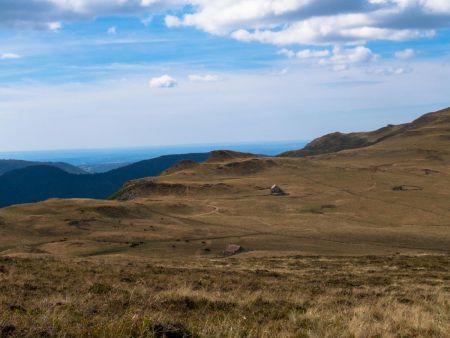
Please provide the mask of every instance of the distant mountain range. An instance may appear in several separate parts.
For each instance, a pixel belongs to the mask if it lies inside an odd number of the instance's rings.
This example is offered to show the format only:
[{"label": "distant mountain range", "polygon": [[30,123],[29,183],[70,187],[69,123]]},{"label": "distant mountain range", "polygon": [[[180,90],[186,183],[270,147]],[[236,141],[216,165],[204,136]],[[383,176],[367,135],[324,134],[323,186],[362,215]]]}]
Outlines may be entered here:
[{"label": "distant mountain range", "polygon": [[0,160],[0,176],[10,171],[24,168],[34,166],[50,166],[58,168],[68,173],[73,174],[87,174],[87,172],[80,168],[63,162],[37,162],[33,161],[13,160],[7,159],[9,160]]},{"label": "distant mountain range", "polygon": [[79,175],[84,172],[66,164],[25,166],[20,169],[9,171],[0,176],[0,207],[16,204],[29,203],[41,201],[51,198],[107,198],[119,189],[128,181],[149,176],[156,176],[181,161],[186,160],[201,162],[208,159],[210,153],[195,153],[193,154],[170,155],[139,162],[101,174],[89,174]]}]

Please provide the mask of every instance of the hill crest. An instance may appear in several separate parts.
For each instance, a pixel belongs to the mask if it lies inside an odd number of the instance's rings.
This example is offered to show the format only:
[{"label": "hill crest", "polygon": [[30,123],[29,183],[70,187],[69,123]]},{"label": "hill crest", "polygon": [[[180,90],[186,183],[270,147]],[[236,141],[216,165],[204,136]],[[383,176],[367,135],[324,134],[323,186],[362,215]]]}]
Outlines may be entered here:
[{"label": "hill crest", "polygon": [[385,141],[394,138],[405,137],[427,133],[434,131],[438,128],[445,129],[445,125],[450,124],[450,108],[445,109],[423,115],[412,122],[399,125],[388,125],[374,131],[368,132],[359,132],[345,133],[335,132],[320,137],[307,144],[303,149],[285,152],[279,155],[282,157],[303,157],[327,154],[338,152],[345,150],[355,149],[368,147]]}]

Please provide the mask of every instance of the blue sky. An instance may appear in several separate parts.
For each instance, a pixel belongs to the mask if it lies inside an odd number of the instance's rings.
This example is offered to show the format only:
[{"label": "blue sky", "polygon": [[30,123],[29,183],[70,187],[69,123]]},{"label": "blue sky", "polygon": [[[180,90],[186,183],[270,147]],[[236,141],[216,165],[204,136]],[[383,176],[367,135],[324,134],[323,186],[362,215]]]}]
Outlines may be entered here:
[{"label": "blue sky", "polygon": [[196,1],[174,0],[4,0],[0,5],[0,140],[2,151],[21,150],[150,146],[179,144],[255,142],[310,139],[335,130],[346,131],[374,129],[389,123],[406,122],[426,112],[450,106],[450,0],[350,0],[344,3],[328,0],[238,0]]}]

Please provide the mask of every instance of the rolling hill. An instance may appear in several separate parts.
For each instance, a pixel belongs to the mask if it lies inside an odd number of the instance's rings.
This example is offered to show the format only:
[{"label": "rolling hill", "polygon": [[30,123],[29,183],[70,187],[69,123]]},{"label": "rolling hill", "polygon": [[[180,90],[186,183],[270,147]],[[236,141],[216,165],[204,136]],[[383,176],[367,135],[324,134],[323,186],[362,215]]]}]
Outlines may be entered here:
[{"label": "rolling hill", "polygon": [[14,160],[5,160],[7,159],[1,160],[0,158],[0,176],[9,171],[20,169],[33,166],[50,166],[58,168],[68,173],[73,174],[87,174],[87,172],[82,169],[64,162],[36,162],[32,161]]},{"label": "rolling hill", "polygon": [[[449,109],[445,109],[439,112],[430,113],[422,116],[413,122],[400,125],[390,125],[371,132],[361,132],[345,134],[338,132],[332,133],[318,138],[306,145],[303,149],[290,151],[280,154],[280,156],[289,157],[302,157],[309,156],[332,153],[344,150],[360,148],[371,146],[387,140],[396,140],[400,138],[407,140],[410,136],[431,135],[432,130],[443,126],[447,127],[450,122],[449,113]],[[443,136],[445,138],[447,134],[445,132]],[[444,132],[449,130],[447,128]]]},{"label": "rolling hill", "polygon": [[[213,152],[207,161],[198,164],[186,161],[173,167],[156,177],[144,177],[153,173],[157,174],[189,156],[166,157],[146,162],[98,176],[76,176],[84,181],[71,181],[70,186],[62,184],[60,177],[74,177],[52,168],[52,176],[58,177],[57,182],[47,182],[32,171],[47,171],[48,168],[27,168],[21,175],[27,174],[31,185],[21,192],[22,196],[45,197],[32,195],[41,186],[56,186],[75,191],[79,197],[88,189],[92,197],[108,196],[123,182],[128,181],[114,196],[114,200],[51,200],[43,203],[7,208],[0,211],[3,233],[18,239],[25,236],[41,250],[50,253],[62,252],[96,254],[113,251],[133,255],[198,255],[202,240],[209,244],[209,255],[219,255],[228,243],[233,242],[251,249],[253,255],[269,253],[298,252],[312,254],[376,254],[402,252],[448,252],[450,245],[450,210],[447,205],[450,198],[450,109],[426,115],[403,127],[392,135],[370,146],[303,158],[281,157],[268,157],[225,151]],[[5,186],[14,187],[13,178],[17,172],[12,172],[1,178],[0,187],[6,193]],[[271,196],[270,187],[276,183],[286,192],[285,196]],[[189,158],[199,161],[208,158],[207,154],[195,154]],[[57,244],[52,242],[62,237],[69,240]],[[180,245],[177,240],[188,240],[190,244]],[[15,196],[12,190],[5,195],[10,199]],[[58,191],[50,191],[54,195],[67,196]],[[129,243],[140,243],[136,248],[130,248]],[[72,246],[72,240],[77,240],[77,246]],[[17,241],[10,238],[8,245]]]},{"label": "rolling hill", "polygon": [[183,160],[202,161],[207,159],[209,154],[198,154],[170,155],[139,162],[101,174],[89,174],[81,175],[68,173],[61,169],[53,166],[40,165],[38,166],[31,166],[7,172],[0,177],[0,207],[16,204],[36,202],[45,200],[49,198],[107,198],[116,191],[127,181],[151,175],[157,175],[178,162]]}]

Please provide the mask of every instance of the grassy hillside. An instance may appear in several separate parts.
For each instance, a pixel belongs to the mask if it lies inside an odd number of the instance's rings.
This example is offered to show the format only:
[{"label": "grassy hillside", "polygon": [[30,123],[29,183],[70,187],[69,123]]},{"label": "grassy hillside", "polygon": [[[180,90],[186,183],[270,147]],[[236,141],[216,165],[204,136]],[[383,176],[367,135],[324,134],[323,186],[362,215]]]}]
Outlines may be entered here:
[{"label": "grassy hillside", "polygon": [[126,182],[129,180],[158,174],[182,160],[202,161],[207,159],[208,154],[186,154],[184,155],[175,155],[163,156],[158,158],[140,162],[104,173],[100,174],[77,175],[68,173],[58,168],[51,166],[33,166],[11,171],[6,173],[0,177],[0,207],[16,204],[36,202],[45,200],[51,198],[107,198],[116,191]]},{"label": "grassy hillside", "polygon": [[[368,147],[308,158],[266,158],[230,152],[214,152],[208,161],[198,164],[188,162],[166,171],[162,176],[132,180],[114,195],[115,201],[87,200],[52,200],[38,204],[8,208],[0,211],[6,244],[9,248],[18,241],[52,254],[87,255],[115,252],[141,256],[157,256],[202,255],[213,257],[221,254],[227,244],[237,243],[257,254],[292,252],[319,255],[347,255],[409,253],[448,253],[450,245],[449,217],[450,183],[448,136],[448,110],[419,119],[405,132]],[[269,190],[276,183],[286,192],[287,196],[272,196]],[[209,251],[204,252],[203,241],[207,242]]]},{"label": "grassy hillside", "polygon": [[343,150],[367,147],[373,145],[386,141],[392,139],[396,140],[401,139],[407,140],[408,136],[414,134],[419,137],[421,133],[429,135],[433,127],[449,126],[449,112],[450,108],[441,111],[427,114],[410,123],[399,125],[390,125],[372,132],[364,132],[344,134],[338,132],[329,134],[316,139],[306,145],[303,149],[290,151],[284,153],[279,156],[292,157],[303,157],[337,152]]}]

